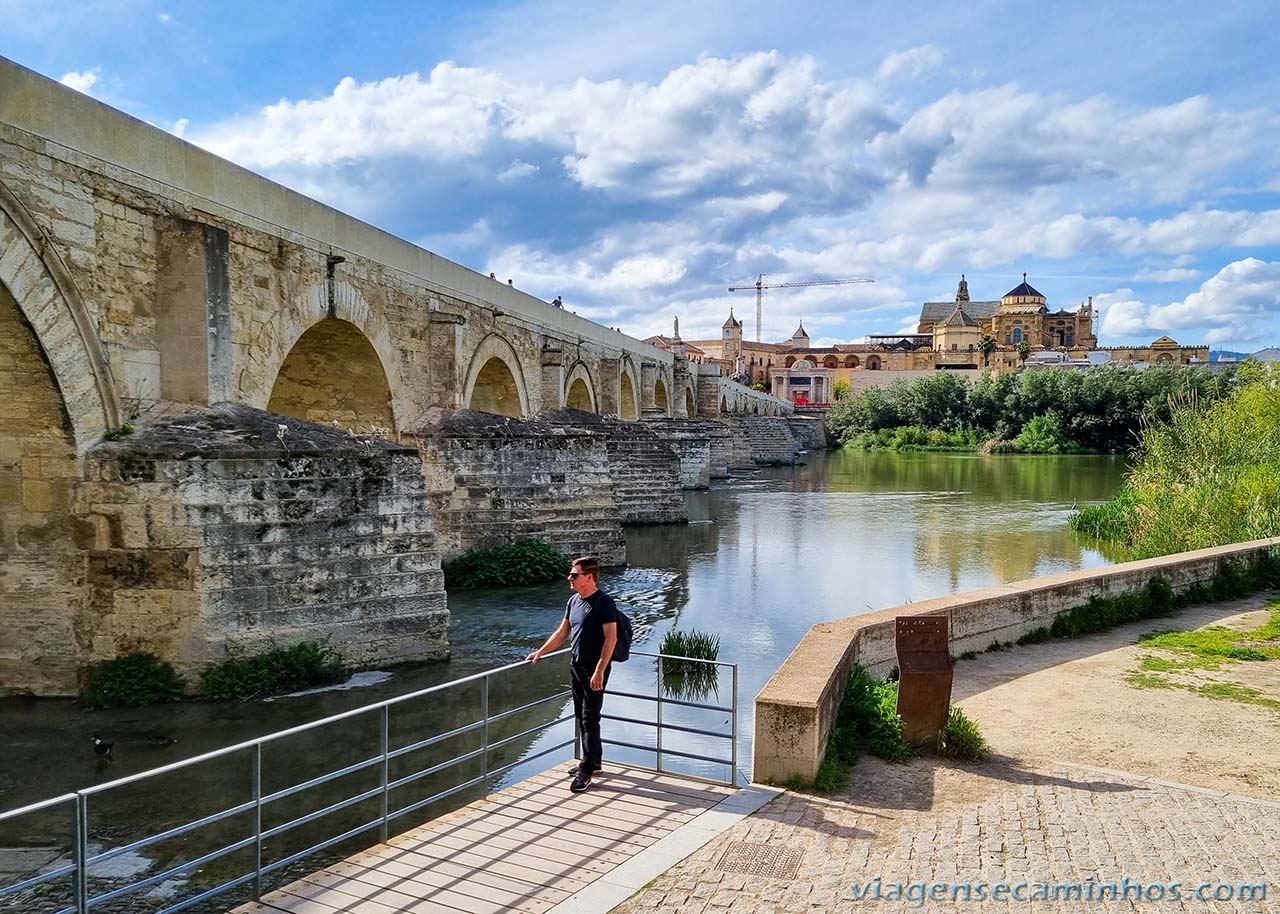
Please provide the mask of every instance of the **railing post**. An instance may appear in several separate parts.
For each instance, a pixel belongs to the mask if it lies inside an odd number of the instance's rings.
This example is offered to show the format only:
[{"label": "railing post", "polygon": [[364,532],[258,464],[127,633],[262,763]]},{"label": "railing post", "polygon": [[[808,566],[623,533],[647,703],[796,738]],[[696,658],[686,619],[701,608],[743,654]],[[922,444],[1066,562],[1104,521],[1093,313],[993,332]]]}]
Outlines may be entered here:
[{"label": "railing post", "polygon": [[738,667],[736,663],[731,665],[732,685],[731,758],[732,762],[730,776],[730,784],[736,787],[737,779],[738,737]]},{"label": "railing post", "polygon": [[88,914],[88,896],[89,892],[87,859],[88,855],[88,817],[87,796],[77,792],[74,816],[74,828],[75,892],[75,909],[78,914]]},{"label": "railing post", "polygon": [[262,742],[254,744],[252,783],[252,789],[254,805],[254,869],[253,892],[255,902],[260,902],[262,893],[261,879],[262,873],[262,799],[263,795],[262,784]]},{"label": "railing post", "polygon": [[381,814],[380,839],[384,843],[388,840],[389,822],[389,705],[383,705],[381,719],[381,751],[382,755],[381,774]]},{"label": "railing post", "polygon": [[656,767],[658,772],[662,772],[662,729],[663,723],[662,719],[663,669],[663,657],[659,652],[658,659],[658,672],[656,694]]},{"label": "railing post", "polygon": [[481,691],[482,703],[482,717],[483,723],[482,732],[481,775],[484,796],[488,797],[489,791],[488,775],[489,719],[489,675],[487,674],[481,679],[482,687]]}]

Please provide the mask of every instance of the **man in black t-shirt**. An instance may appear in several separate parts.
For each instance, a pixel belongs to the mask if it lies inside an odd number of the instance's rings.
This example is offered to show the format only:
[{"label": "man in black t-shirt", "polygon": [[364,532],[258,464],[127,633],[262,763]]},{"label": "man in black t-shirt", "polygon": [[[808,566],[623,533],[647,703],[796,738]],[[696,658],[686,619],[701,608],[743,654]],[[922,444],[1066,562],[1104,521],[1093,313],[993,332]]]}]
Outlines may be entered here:
[{"label": "man in black t-shirt", "polygon": [[593,775],[601,770],[602,750],[600,723],[604,691],[617,638],[618,609],[612,598],[597,587],[598,561],[590,556],[574,560],[568,579],[573,593],[568,602],[562,622],[541,647],[527,656],[528,662],[536,662],[545,654],[555,650],[569,637],[571,644],[571,682],[576,719],[582,736],[583,750],[579,765],[575,768],[571,791],[582,792],[591,785]]}]

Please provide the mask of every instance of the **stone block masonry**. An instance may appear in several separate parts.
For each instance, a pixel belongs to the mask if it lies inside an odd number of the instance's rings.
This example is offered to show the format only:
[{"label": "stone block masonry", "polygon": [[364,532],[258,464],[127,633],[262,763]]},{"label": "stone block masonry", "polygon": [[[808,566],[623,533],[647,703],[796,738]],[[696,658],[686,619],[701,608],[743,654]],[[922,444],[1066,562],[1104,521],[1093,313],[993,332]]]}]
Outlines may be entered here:
[{"label": "stone block masonry", "polygon": [[736,420],[741,426],[749,439],[752,459],[756,464],[782,466],[794,464],[802,447],[792,433],[788,417],[739,416]]},{"label": "stone block masonry", "polygon": [[595,553],[604,565],[625,565],[625,546],[605,435],[601,431],[539,418],[520,420],[482,412],[432,409],[408,430],[405,437],[417,442],[442,553],[447,560],[473,548],[488,548],[527,538],[543,539],[567,557]]},{"label": "stone block masonry", "polygon": [[354,439],[345,432],[240,406],[223,406],[143,419],[133,436],[96,446],[86,455],[86,480],[78,489],[76,511],[97,533],[86,554],[85,609],[73,620],[79,666],[137,649],[156,652],[190,676],[232,648],[253,652],[275,643],[327,639],[355,664],[438,658],[447,655],[447,611],[438,551],[419,457],[413,449],[374,439]]},{"label": "stone block masonry", "polygon": [[[565,409],[545,413],[543,418],[564,426],[590,429],[604,436],[609,464],[609,472],[622,524],[686,523],[689,515],[682,494],[682,462],[674,447],[653,431],[647,422],[630,422],[576,410]],[[701,468],[689,471],[701,476]]]}]

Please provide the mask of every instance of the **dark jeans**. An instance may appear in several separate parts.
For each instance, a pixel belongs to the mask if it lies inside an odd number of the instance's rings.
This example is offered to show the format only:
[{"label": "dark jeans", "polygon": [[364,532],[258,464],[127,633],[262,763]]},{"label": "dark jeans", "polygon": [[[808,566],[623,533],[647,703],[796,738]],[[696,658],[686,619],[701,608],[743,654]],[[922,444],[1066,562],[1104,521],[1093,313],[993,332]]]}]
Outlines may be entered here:
[{"label": "dark jeans", "polygon": [[[594,668],[583,670],[571,664],[571,681],[575,715],[581,733],[582,749],[582,761],[588,765],[588,771],[600,767],[602,758],[602,744],[600,728],[602,706],[605,692],[592,690],[589,684]],[[607,687],[611,665],[604,672],[604,682]]]}]

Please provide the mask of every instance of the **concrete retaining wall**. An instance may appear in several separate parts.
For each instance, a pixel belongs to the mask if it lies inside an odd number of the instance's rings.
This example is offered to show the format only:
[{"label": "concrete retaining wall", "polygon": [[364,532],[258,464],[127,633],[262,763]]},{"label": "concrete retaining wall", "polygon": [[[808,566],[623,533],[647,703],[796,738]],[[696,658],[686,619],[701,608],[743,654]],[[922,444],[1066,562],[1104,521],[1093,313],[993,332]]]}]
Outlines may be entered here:
[{"label": "concrete retaining wall", "polygon": [[987,649],[994,641],[1011,641],[1052,622],[1057,615],[1097,597],[1107,597],[1139,590],[1155,577],[1166,579],[1176,590],[1211,579],[1223,562],[1247,560],[1265,550],[1280,547],[1280,537],[1105,567],[1040,577],[814,625],[756,697],[752,780],[778,783],[793,778],[812,779],[818,770],[850,669],[857,662],[878,678],[886,675],[895,664],[894,621],[898,615],[943,614],[950,616],[951,654]]}]

